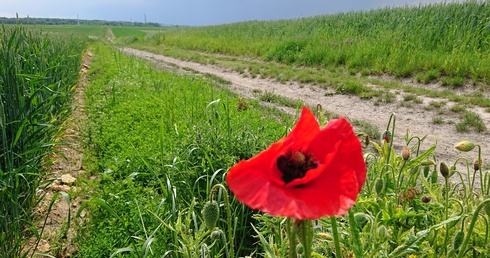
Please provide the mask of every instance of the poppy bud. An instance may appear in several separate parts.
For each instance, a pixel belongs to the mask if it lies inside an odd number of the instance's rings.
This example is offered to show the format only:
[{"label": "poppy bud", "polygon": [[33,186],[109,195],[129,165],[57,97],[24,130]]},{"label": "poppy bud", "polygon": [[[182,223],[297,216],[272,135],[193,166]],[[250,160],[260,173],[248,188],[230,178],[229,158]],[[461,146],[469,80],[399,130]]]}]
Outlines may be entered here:
[{"label": "poppy bud", "polygon": [[458,250],[462,243],[464,239],[464,231],[460,230],[455,234],[452,245],[453,249],[454,250]]},{"label": "poppy bud", "polygon": [[208,201],[204,206],[202,212],[203,218],[205,225],[209,230],[213,230],[215,227],[218,220],[219,214],[219,206],[217,202],[213,200],[212,201]]},{"label": "poppy bud", "polygon": [[385,130],[382,136],[385,142],[388,143],[389,143],[391,138],[391,134],[390,131],[386,130],[386,132]]},{"label": "poppy bud", "polygon": [[358,227],[361,229],[362,229],[369,220],[368,215],[364,213],[360,212],[354,214],[354,218]]},{"label": "poppy bud", "polygon": [[441,162],[440,165],[440,171],[441,175],[445,178],[448,178],[449,176],[449,169],[447,165],[443,162]]},{"label": "poppy bud", "polygon": [[454,146],[457,150],[467,152],[473,150],[475,148],[475,144],[473,142],[469,141],[461,141]]},{"label": "poppy bud", "polygon": [[405,159],[405,161],[408,160],[410,157],[410,150],[408,146],[405,146],[402,150],[402,155],[401,155],[404,161]]},{"label": "poppy bud", "polygon": [[218,240],[221,236],[224,233],[220,230],[213,230],[215,231],[211,232],[210,237],[212,240]]},{"label": "poppy bud", "polygon": [[481,167],[479,163],[478,157],[477,159],[475,159],[473,166],[474,166],[474,170],[476,171],[480,169]]}]

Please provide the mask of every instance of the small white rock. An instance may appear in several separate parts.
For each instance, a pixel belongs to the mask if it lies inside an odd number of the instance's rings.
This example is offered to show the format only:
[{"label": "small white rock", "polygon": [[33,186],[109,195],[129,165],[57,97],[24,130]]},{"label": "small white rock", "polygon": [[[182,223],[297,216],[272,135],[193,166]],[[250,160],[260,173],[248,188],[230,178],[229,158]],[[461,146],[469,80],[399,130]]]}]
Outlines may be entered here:
[{"label": "small white rock", "polygon": [[69,174],[65,174],[61,176],[61,180],[63,184],[65,184],[69,185],[76,181],[76,178],[74,177]]}]

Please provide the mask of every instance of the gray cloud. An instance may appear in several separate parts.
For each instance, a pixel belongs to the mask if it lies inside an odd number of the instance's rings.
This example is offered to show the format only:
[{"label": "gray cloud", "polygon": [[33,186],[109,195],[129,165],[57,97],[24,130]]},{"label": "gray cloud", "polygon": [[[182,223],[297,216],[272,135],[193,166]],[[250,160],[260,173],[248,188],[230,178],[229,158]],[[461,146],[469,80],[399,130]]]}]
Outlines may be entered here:
[{"label": "gray cloud", "polygon": [[375,9],[390,6],[414,5],[441,2],[445,2],[440,0],[376,0],[370,1],[348,0],[344,1],[324,0],[205,0],[141,0],[137,1],[123,0],[89,0],[73,1],[69,3],[65,0],[47,0],[43,1],[21,0],[0,0],[0,16],[15,17],[16,12],[21,17],[38,17],[74,18],[78,16],[83,19],[121,20],[126,21],[144,21],[145,13],[148,22],[156,22],[165,24],[188,25],[210,25],[250,20],[265,20],[286,19],[344,12]]}]

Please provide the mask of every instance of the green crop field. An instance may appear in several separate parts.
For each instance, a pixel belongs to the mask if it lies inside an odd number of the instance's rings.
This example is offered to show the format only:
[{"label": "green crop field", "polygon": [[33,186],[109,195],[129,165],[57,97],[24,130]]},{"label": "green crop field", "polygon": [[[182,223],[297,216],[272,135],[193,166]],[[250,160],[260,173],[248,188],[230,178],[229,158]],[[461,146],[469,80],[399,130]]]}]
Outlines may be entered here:
[{"label": "green crop field", "polygon": [[[363,122],[334,119],[316,106],[307,111],[301,102],[267,92],[261,95],[260,100],[296,109],[295,115],[288,115],[275,108],[262,106],[259,100],[246,99],[229,91],[222,79],[209,75],[166,71],[151,62],[123,54],[117,47],[129,46],[203,63],[211,63],[237,71],[247,71],[253,77],[274,78],[278,81],[299,81],[333,88],[335,93],[357,95],[363,98],[391,97],[383,91],[394,89],[411,93],[404,96],[404,103],[416,103],[419,96],[443,97],[456,103],[451,109],[462,114],[466,123],[458,126],[473,126],[482,133],[487,132],[480,118],[464,108],[465,104],[488,108],[490,102],[485,96],[489,84],[490,7],[487,2],[472,1],[463,3],[383,9],[281,21],[253,21],[205,27],[150,28],[106,26],[3,26],[0,38],[0,129],[0,257],[26,257],[36,252],[27,240],[40,241],[42,230],[33,215],[40,198],[35,192],[44,186],[48,161],[72,108],[81,108],[87,117],[79,117],[84,171],[71,190],[62,194],[66,199],[79,200],[80,205],[71,207],[71,217],[63,222],[62,235],[49,251],[38,252],[40,256],[62,256],[66,246],[72,246],[69,257],[436,257],[490,257],[490,175],[485,158],[487,154],[478,143],[463,141],[454,147],[459,151],[473,153],[477,158],[443,162],[435,153],[436,144],[424,149],[425,137],[407,134],[402,141],[395,137],[396,115],[388,116],[386,129],[378,139],[349,125]],[[72,107],[71,103],[83,52],[90,51],[83,107]],[[391,81],[383,82],[374,76],[387,74],[399,78],[411,78],[422,83],[436,82],[454,87],[441,91],[412,87]],[[464,84],[474,88],[480,94],[462,95],[452,90]],[[446,101],[432,101],[429,108],[442,108]],[[376,82],[383,89],[373,90],[365,85]],[[111,29],[115,38],[107,41]],[[394,145],[405,146],[400,153]],[[66,226],[73,230],[68,237]],[[466,165],[456,168],[457,161]]]},{"label": "green crop field", "polygon": [[80,65],[81,55],[85,48],[84,41],[78,38],[57,37],[21,27],[6,27],[2,26],[0,40],[0,138],[1,142],[0,151],[0,257],[18,257],[25,251],[24,246],[31,237],[35,238],[39,233],[34,224],[34,215],[39,198],[37,195],[38,187],[45,185],[46,167],[49,163],[47,158],[61,133],[62,125],[71,112],[71,98],[77,81]]}]

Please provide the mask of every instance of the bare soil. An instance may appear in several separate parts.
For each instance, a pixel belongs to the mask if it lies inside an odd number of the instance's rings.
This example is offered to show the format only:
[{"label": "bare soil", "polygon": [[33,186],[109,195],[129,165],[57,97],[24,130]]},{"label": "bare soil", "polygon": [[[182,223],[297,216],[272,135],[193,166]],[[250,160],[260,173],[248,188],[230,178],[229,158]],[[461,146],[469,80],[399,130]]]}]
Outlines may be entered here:
[{"label": "bare soil", "polygon": [[[431,109],[430,102],[445,100],[441,98],[432,98],[419,96],[423,103],[409,106],[401,105],[404,101],[403,96],[407,93],[395,92],[397,98],[393,102],[377,104],[373,100],[360,98],[356,96],[335,94],[325,94],[328,90],[309,84],[301,84],[297,82],[281,83],[270,79],[254,78],[225,68],[185,61],[166,56],[131,48],[120,48],[124,53],[146,59],[158,64],[166,69],[186,71],[190,69],[200,74],[213,74],[231,82],[230,90],[244,97],[252,99],[258,97],[253,91],[270,92],[295,100],[300,99],[309,105],[315,106],[320,103],[324,110],[346,117],[351,120],[357,120],[366,122],[384,131],[392,114],[396,115],[396,125],[394,139],[394,145],[396,150],[400,151],[405,144],[404,138],[407,133],[411,136],[427,137],[421,149],[423,151],[436,144],[435,155],[439,162],[443,161],[451,165],[460,157],[466,157],[471,165],[478,155],[476,150],[465,154],[455,149],[454,145],[463,140],[469,140],[481,145],[483,161],[487,157],[490,148],[489,133],[472,131],[466,132],[457,132],[455,124],[446,122],[441,124],[433,124],[433,118],[438,117],[446,121],[452,121],[456,123],[460,120],[459,115],[447,109],[455,104],[446,100],[445,111],[441,113],[441,109]],[[467,109],[480,115],[488,129],[490,127],[490,114],[480,107],[474,107]],[[436,84],[429,85],[416,83],[410,80],[399,81],[413,87],[430,87],[434,89],[446,89]],[[278,108],[294,115],[295,110],[273,104]],[[470,87],[457,90],[461,94],[477,90]],[[457,167],[462,171],[466,171],[464,163],[460,162]],[[377,78],[384,80],[396,80],[385,76]],[[372,87],[379,87],[376,85],[365,85]]]}]

